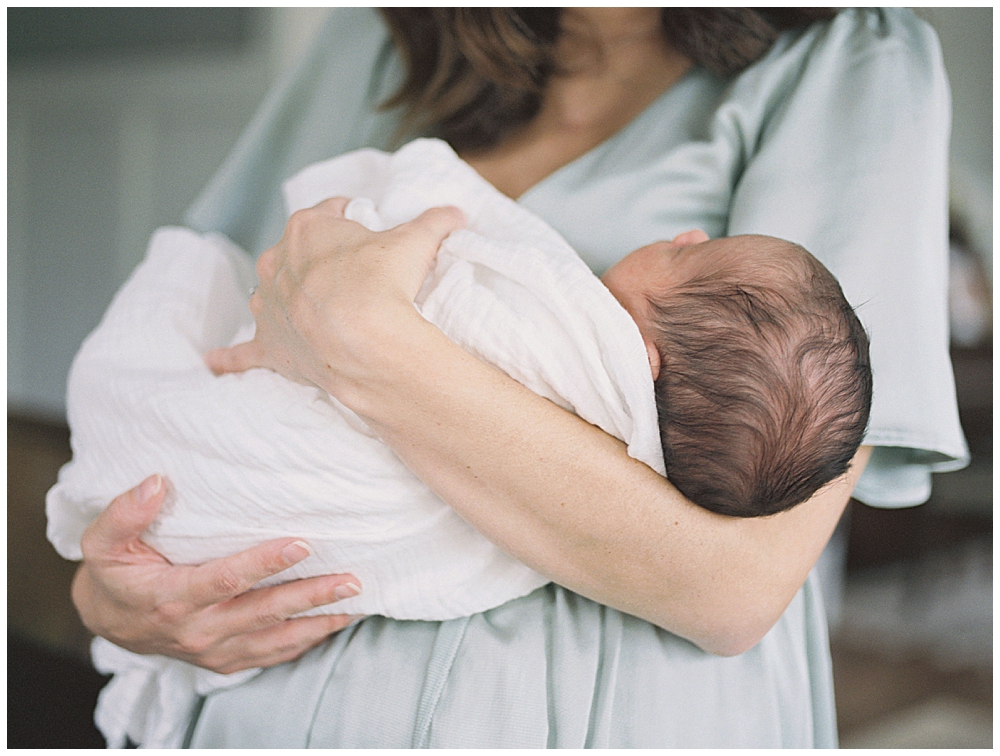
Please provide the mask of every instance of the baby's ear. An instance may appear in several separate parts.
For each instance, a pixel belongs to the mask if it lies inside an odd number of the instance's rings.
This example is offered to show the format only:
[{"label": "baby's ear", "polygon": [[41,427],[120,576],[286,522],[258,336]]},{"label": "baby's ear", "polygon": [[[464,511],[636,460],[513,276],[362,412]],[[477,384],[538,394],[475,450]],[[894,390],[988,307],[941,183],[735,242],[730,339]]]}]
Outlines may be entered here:
[{"label": "baby's ear", "polygon": [[694,229],[680,234],[673,239],[672,243],[679,246],[686,246],[703,243],[709,240],[709,236],[703,231],[699,229]]},{"label": "baby's ear", "polygon": [[643,340],[650,366],[653,382],[657,380],[661,367],[659,351],[654,342],[644,335]]}]

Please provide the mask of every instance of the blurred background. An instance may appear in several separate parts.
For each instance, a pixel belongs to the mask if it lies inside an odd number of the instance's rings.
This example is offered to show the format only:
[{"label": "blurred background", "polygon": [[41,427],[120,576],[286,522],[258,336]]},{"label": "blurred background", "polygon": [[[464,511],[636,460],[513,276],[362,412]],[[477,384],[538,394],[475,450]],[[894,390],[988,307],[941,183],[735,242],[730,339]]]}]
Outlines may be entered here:
[{"label": "blurred background", "polygon": [[[61,560],[45,540],[44,495],[70,456],[64,397],[69,364],[84,337],[95,327],[114,293],[141,258],[154,228],[180,222],[185,209],[221,163],[276,78],[301,56],[326,11],[322,9],[156,8],[142,9],[8,8],[7,374],[8,578],[8,747],[100,747],[104,744],[89,720],[102,679],[88,664],[88,637],[68,599],[74,564]],[[918,9],[939,33],[953,94],[951,304],[953,356],[962,422],[973,454],[969,469],[936,477],[930,503],[907,510],[876,510],[853,502],[824,563],[842,744],[846,747],[992,747],[992,256],[993,8]],[[50,726],[58,710],[60,727]]]}]

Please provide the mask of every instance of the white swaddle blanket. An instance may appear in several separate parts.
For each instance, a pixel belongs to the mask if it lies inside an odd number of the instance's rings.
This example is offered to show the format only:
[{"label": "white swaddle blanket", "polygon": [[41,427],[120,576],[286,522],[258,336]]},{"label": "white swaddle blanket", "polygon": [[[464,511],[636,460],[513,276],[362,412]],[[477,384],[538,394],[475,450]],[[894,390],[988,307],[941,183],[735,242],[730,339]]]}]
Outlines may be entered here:
[{"label": "white swaddle blanket", "polygon": [[[65,558],[80,559],[80,535],[112,498],[157,470],[171,480],[172,496],[143,539],[176,563],[201,563],[282,535],[306,538],[315,554],[265,584],[325,573],[350,572],[362,581],[363,594],[325,609],[336,613],[381,614],[400,619],[442,620],[480,612],[531,592],[548,580],[500,551],[433,494],[357,416],[323,391],[295,384],[265,369],[215,378],[201,360],[207,349],[250,339],[254,330],[246,293],[254,278],[250,259],[223,237],[167,227],[153,235],[146,258],[116,296],[99,327],[86,339],[71,369],[67,404],[74,456],[47,497],[48,537]],[[417,139],[394,154],[364,149],[305,169],[283,187],[290,213],[333,196],[355,197],[345,215],[375,230],[390,228],[436,205],[454,204],[466,212],[468,227],[449,236],[416,302],[419,311],[457,343],[536,392],[628,443],[629,454],[664,474],[650,372],[643,344],[632,319],[557,232],[484,181],[442,141]],[[102,694],[95,719],[111,745],[122,745],[126,734],[146,747],[180,746],[196,695],[246,680],[256,670],[223,677],[165,657],[141,657],[97,638],[92,649],[97,667],[116,676]]]}]

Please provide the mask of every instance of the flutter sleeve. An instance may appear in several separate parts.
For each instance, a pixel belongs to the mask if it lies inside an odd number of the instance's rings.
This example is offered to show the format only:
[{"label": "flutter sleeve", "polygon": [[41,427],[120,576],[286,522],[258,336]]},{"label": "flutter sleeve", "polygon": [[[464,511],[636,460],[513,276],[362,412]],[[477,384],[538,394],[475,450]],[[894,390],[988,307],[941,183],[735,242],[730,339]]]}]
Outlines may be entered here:
[{"label": "flutter sleeve", "polygon": [[768,56],[734,82],[731,100],[759,110],[743,116],[756,126],[745,131],[745,165],[734,191],[728,234],[766,233],[802,244],[836,275],[870,335],[874,390],[871,420],[865,443],[876,448],[854,496],[876,506],[906,506],[924,502],[930,494],[930,473],[958,469],[968,463],[968,452],[958,419],[953,376],[948,350],[947,291],[947,179],[950,95],[935,32],[907,10],[892,9],[883,11],[843,11],[831,22],[782,40]]}]

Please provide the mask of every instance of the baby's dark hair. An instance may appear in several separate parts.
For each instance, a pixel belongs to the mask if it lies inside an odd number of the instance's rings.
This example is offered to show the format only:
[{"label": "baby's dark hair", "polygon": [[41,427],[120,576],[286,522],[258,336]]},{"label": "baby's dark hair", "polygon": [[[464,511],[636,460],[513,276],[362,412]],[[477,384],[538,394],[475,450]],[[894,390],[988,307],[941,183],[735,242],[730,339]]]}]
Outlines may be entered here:
[{"label": "baby's dark hair", "polygon": [[870,411],[872,383],[867,334],[832,274],[801,246],[770,237],[746,236],[724,240],[737,245],[731,263],[700,273],[671,289],[667,295],[651,301],[661,365],[655,388],[667,477],[692,502],[720,514],[747,517],[775,514],[802,502],[846,471],[866,432]]}]

